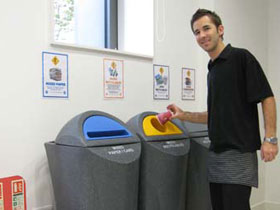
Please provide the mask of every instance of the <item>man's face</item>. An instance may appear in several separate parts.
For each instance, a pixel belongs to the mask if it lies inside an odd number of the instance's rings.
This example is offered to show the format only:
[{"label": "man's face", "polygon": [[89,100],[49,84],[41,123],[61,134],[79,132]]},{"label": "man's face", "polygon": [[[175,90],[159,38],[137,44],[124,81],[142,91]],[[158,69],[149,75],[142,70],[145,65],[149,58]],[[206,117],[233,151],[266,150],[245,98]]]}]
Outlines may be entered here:
[{"label": "man's face", "polygon": [[204,16],[194,22],[193,27],[194,34],[199,45],[201,47],[207,52],[210,53],[216,50],[218,45],[221,40],[222,42],[222,36],[224,32],[224,28],[221,24],[218,28],[216,26],[208,16]]}]

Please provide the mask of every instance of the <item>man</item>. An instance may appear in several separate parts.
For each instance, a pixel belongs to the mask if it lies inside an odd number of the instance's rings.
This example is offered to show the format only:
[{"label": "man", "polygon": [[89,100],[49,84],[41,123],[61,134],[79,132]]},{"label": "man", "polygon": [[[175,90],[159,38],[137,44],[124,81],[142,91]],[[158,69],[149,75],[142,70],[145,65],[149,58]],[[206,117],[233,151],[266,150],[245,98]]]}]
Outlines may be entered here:
[{"label": "man", "polygon": [[[278,152],[278,148],[276,134],[276,106],[274,97],[272,91],[260,65],[254,56],[248,50],[232,47],[230,44],[226,46],[223,42],[224,28],[220,18],[215,12],[199,8],[193,16],[191,22],[191,26],[197,42],[208,54],[211,57],[208,65],[208,112],[185,112],[173,103],[167,107],[173,114],[173,118],[200,123],[208,123],[209,137],[211,141],[208,163],[208,177],[210,185],[210,191],[213,210],[250,210],[250,206],[249,202],[251,193],[251,187],[258,187],[258,167],[256,150],[261,149],[261,157],[265,162],[274,160]],[[264,118],[265,137],[262,145],[260,139],[257,105],[261,101]]]}]

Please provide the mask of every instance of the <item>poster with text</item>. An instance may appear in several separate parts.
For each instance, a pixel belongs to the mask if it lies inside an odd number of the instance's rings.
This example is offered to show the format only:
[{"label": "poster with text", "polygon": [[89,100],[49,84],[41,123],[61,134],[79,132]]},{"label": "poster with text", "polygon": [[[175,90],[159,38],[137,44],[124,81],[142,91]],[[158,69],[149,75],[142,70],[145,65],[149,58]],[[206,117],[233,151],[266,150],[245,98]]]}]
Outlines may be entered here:
[{"label": "poster with text", "polygon": [[154,64],[153,69],[153,95],[154,99],[159,100],[168,100],[169,98],[169,66],[159,65]]},{"label": "poster with text", "polygon": [[123,72],[124,64],[122,60],[108,59],[104,59],[104,68],[103,72],[104,80],[104,98],[123,98],[124,96],[124,83]]},{"label": "poster with text", "polygon": [[68,55],[64,54],[53,53],[47,52],[43,52],[42,55],[42,64],[43,72],[42,70],[43,90],[43,97],[51,97],[64,98],[68,98]]},{"label": "poster with text", "polygon": [[195,100],[195,71],[194,69],[186,68],[182,68],[182,100]]}]

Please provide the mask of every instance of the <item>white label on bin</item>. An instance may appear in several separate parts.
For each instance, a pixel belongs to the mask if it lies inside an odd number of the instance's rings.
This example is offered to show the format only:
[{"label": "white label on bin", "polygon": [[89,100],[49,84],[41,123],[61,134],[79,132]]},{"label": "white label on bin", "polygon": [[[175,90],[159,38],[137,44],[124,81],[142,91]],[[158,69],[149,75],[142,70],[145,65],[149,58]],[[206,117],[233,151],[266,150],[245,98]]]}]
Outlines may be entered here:
[{"label": "white label on bin", "polygon": [[204,144],[210,143],[210,141],[209,137],[204,137],[203,143],[206,143]]},{"label": "white label on bin", "polygon": [[112,147],[113,150],[117,150],[124,149],[126,147],[122,146],[116,146]]},{"label": "white label on bin", "polygon": [[127,149],[123,146],[115,146],[110,148],[114,149],[110,151],[108,151],[109,156],[110,155],[117,155],[125,153],[130,153],[134,152],[134,149],[132,148],[127,148]]},{"label": "white label on bin", "polygon": [[184,143],[178,143],[175,141],[167,141],[165,145],[163,145],[163,148],[166,149],[171,148],[184,147]]},{"label": "white label on bin", "polygon": [[3,193],[4,195],[3,190],[3,183],[0,183],[0,210],[4,210],[4,198]]},{"label": "white label on bin", "polygon": [[12,181],[12,210],[23,210],[25,209],[24,198],[24,182],[21,178],[20,180],[16,180]]}]

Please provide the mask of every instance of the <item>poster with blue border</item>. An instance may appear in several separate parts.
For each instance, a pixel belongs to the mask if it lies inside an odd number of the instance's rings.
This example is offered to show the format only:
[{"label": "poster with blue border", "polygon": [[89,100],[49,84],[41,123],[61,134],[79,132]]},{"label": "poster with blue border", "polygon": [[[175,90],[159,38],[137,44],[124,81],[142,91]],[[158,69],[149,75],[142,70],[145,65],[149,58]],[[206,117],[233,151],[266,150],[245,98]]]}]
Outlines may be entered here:
[{"label": "poster with blue border", "polygon": [[42,52],[42,87],[43,97],[65,98],[68,98],[68,56],[69,55],[65,54],[46,52]]}]

